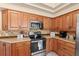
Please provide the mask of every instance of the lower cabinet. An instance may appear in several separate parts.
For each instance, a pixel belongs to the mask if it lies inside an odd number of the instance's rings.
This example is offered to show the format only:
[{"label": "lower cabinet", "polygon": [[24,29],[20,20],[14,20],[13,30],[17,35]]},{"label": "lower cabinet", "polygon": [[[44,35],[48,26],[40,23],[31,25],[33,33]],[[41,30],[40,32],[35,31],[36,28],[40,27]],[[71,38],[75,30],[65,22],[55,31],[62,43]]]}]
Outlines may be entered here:
[{"label": "lower cabinet", "polygon": [[60,56],[75,56],[75,44],[73,43],[68,42],[63,40],[52,38],[48,39],[46,41],[46,51],[47,53],[52,51],[55,52]]},{"label": "lower cabinet", "polygon": [[6,48],[4,43],[2,42],[0,42],[0,56],[5,56],[5,48]]},{"label": "lower cabinet", "polygon": [[47,39],[46,42],[46,51],[47,53],[53,51],[57,52],[57,40],[53,39]]},{"label": "lower cabinet", "polygon": [[30,42],[28,41],[24,42],[11,43],[0,42],[0,56],[30,56],[31,55],[30,48]]},{"label": "lower cabinet", "polygon": [[63,56],[75,56],[75,44],[67,42],[66,41],[58,40],[58,55]]}]

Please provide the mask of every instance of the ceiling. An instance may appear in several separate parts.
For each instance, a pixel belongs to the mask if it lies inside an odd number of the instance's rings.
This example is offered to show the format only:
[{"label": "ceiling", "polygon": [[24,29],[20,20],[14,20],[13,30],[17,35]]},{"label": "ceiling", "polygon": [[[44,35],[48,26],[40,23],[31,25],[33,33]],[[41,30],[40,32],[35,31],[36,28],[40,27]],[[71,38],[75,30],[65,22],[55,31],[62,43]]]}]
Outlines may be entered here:
[{"label": "ceiling", "polygon": [[60,10],[70,5],[69,3],[24,3],[22,4],[18,4],[24,6],[26,5],[37,8],[37,11],[39,9],[45,11],[46,11],[50,13],[55,13]]},{"label": "ceiling", "polygon": [[[0,4],[0,7],[4,7],[5,8],[17,10],[27,12],[33,13],[45,16],[51,17],[55,17],[69,12],[74,10],[79,9],[79,4],[77,3],[8,3],[10,4],[6,3],[8,4]],[[15,7],[16,7],[16,8],[15,9]]]}]

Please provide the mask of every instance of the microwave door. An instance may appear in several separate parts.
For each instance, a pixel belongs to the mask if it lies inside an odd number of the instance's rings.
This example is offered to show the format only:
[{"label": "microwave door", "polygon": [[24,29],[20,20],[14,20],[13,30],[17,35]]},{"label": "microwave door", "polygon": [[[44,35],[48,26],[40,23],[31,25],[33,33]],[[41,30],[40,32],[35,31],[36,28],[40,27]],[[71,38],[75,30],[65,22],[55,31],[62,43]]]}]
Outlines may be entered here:
[{"label": "microwave door", "polygon": [[31,28],[34,29],[39,29],[40,25],[39,23],[31,23]]}]

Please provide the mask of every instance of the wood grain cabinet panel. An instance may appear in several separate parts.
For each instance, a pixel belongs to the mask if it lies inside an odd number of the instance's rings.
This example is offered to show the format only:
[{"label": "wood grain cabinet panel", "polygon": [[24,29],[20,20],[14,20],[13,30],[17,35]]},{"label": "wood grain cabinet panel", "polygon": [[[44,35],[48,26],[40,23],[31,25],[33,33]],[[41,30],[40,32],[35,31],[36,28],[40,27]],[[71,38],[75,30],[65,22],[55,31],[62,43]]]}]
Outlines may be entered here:
[{"label": "wood grain cabinet panel", "polygon": [[46,42],[46,51],[47,53],[52,51],[57,52],[57,41],[54,39],[47,39]]},{"label": "wood grain cabinet panel", "polygon": [[55,39],[53,39],[53,51],[57,53],[57,46],[58,48],[57,44],[57,40]]},{"label": "wood grain cabinet panel", "polygon": [[39,16],[38,14],[37,19],[37,20],[43,22],[43,16]]},{"label": "wood grain cabinet panel", "polygon": [[53,51],[54,46],[53,41],[53,39],[47,39],[46,42],[46,51],[47,53]]},{"label": "wood grain cabinet panel", "polygon": [[[12,10],[3,10],[2,13],[3,16],[2,17],[3,21],[2,19],[2,25],[3,25],[2,29],[5,30],[18,30],[21,26],[21,21],[23,18],[22,19],[23,15],[21,12],[20,12]],[[5,22],[5,20],[6,20],[6,21]]]},{"label": "wood grain cabinet panel", "polygon": [[29,14],[27,13],[23,13],[23,18],[21,20],[21,25],[20,25],[23,30],[28,30],[29,26],[28,28],[29,24]]},{"label": "wood grain cabinet panel", "polygon": [[8,30],[18,30],[20,25],[21,18],[19,17],[21,17],[19,12],[13,11],[8,11]]},{"label": "wood grain cabinet panel", "polygon": [[0,56],[30,56],[31,54],[30,46],[30,42],[23,42],[11,43],[3,42],[5,43],[1,42],[0,41],[1,46],[0,44]]},{"label": "wood grain cabinet panel", "polygon": [[55,31],[55,22],[53,21],[55,21],[52,17],[51,22],[51,30],[54,31]]},{"label": "wood grain cabinet panel", "polygon": [[0,42],[0,56],[5,56],[5,48],[6,48],[4,43],[2,42]]},{"label": "wood grain cabinet panel", "polygon": [[47,39],[46,42],[46,53],[50,52],[50,39]]},{"label": "wood grain cabinet panel", "polygon": [[34,14],[30,14],[29,17],[29,21],[36,21],[38,18],[38,16]]},{"label": "wood grain cabinet panel", "polygon": [[47,17],[45,17],[43,18],[44,22],[43,20],[43,25],[45,30],[51,30],[51,18]]},{"label": "wood grain cabinet panel", "polygon": [[57,50],[58,52],[57,51],[58,55],[63,56],[75,56],[75,44],[74,44],[60,40],[58,40],[58,47],[57,48],[59,49]]},{"label": "wood grain cabinet panel", "polygon": [[[76,31],[76,24],[77,20],[75,19],[77,19],[76,14],[79,12],[73,11],[71,12],[70,12],[66,14],[53,18],[52,19],[56,20],[52,22],[51,24],[54,22],[54,31]],[[52,27],[53,26],[51,26],[51,27]]]}]

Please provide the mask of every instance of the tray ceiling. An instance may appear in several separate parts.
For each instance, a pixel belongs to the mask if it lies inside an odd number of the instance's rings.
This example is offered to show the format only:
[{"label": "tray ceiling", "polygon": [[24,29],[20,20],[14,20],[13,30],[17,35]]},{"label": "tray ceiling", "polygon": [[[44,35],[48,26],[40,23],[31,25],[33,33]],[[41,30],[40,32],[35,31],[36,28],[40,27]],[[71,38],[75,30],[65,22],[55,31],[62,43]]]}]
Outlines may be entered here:
[{"label": "tray ceiling", "polygon": [[[63,14],[75,10],[75,9],[79,9],[79,4],[78,3],[9,3],[9,4],[0,4],[1,7],[6,7],[5,5],[7,5],[7,8],[11,9],[10,8],[16,10],[16,9],[20,11],[24,11],[25,12],[35,13],[35,14],[43,15],[44,17],[45,15],[49,17],[55,17]],[[15,7],[18,7],[18,8],[15,8]],[[8,7],[8,6],[10,6]],[[14,6],[12,7],[12,6]],[[14,7],[14,8],[13,7]],[[21,7],[21,8],[20,8]]]}]

